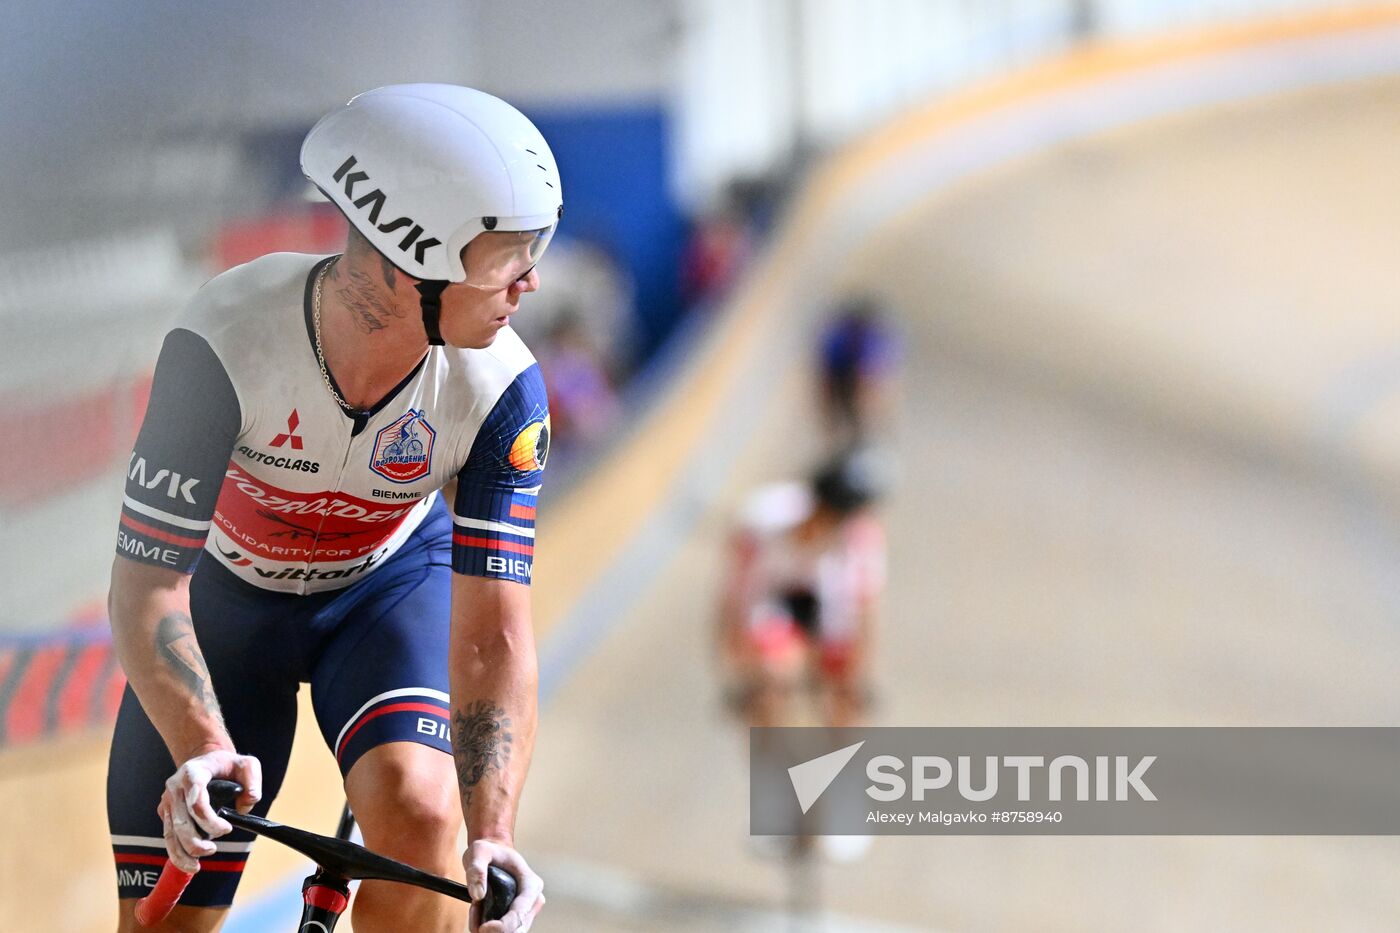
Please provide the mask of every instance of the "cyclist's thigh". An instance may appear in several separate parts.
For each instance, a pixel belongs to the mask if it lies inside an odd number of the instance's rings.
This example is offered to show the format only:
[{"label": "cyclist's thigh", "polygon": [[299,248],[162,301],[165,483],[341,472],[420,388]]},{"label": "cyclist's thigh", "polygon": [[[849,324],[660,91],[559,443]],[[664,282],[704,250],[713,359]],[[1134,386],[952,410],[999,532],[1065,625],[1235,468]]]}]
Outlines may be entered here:
[{"label": "cyclist's thigh", "polygon": [[390,742],[408,741],[450,753],[448,658],[451,580],[449,523],[441,512],[428,519],[401,552],[363,581],[364,591],[327,640],[311,672],[313,704],[321,731],[344,776],[368,750]]},{"label": "cyclist's thigh", "polygon": [[[245,592],[228,585],[231,574],[207,560],[191,585],[191,610],[196,632],[226,724],[237,750],[260,758],[264,778],[263,797],[253,812],[263,816],[280,788],[286,770],[295,726],[297,679],[274,637],[297,596]],[[166,859],[161,823],[156,811],[165,783],[176,767],[163,741],[129,686],[122,697],[109,758],[107,801],[119,894],[123,900],[147,895]],[[230,905],[251,847],[252,835],[237,829],[216,842],[218,853],[205,859],[181,901],[185,906],[216,907]]]}]

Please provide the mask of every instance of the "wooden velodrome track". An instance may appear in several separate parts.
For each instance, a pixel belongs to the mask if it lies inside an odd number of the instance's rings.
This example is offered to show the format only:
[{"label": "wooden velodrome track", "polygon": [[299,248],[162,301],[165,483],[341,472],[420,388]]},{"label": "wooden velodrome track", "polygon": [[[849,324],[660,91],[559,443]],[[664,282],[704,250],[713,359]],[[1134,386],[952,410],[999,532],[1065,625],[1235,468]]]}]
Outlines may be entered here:
[{"label": "wooden velodrome track", "polygon": [[[962,176],[899,193],[889,181],[910,157],[932,165],[928,140],[1058,95],[1080,101],[1124,74],[1337,41],[1363,43],[1400,17],[1279,24],[1195,39],[1086,53],[913,115],[820,173],[768,260],[659,405],[542,528],[537,591],[549,691],[518,838],[550,885],[543,930],[723,930],[776,928],[783,875],[745,853],[746,795],[739,733],[720,719],[706,639],[726,512],[750,484],[801,469],[814,451],[802,362],[818,297],[844,285],[874,288],[902,311],[910,342],[903,411],[889,442],[901,475],[889,514],[894,565],[881,652],[884,723],[945,725],[1394,724],[1400,717],[1400,523],[1389,485],[1400,470],[1399,176],[1390,164],[1400,142],[1400,78],[1350,73],[1170,108],[1150,120],[1124,120],[977,164]],[[865,862],[828,873],[827,905],[883,929],[1385,929],[1400,915],[1400,842],[1384,838],[958,838],[881,839]],[[101,812],[105,748],[93,740],[8,753],[0,761],[0,929],[110,930],[110,872]],[[312,728],[305,728],[275,818],[329,829],[339,808],[334,771]],[[266,929],[254,911],[299,863],[267,845],[250,862],[247,913],[227,928]],[[865,217],[846,210],[860,186],[876,186]]]}]

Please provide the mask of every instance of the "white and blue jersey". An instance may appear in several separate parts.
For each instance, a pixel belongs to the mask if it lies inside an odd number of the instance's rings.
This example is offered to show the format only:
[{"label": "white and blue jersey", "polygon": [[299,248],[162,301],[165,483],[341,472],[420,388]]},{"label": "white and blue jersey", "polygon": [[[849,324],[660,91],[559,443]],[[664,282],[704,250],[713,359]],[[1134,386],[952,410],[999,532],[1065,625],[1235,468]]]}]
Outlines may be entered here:
[{"label": "white and blue jersey", "polygon": [[[307,683],[320,732],[344,775],[378,745],[407,740],[451,753],[449,677],[451,579],[454,572],[527,584],[531,581],[537,499],[549,441],[549,416],[539,368],[513,330],[504,327],[488,349],[430,348],[424,360],[368,412],[348,413],[331,395],[314,349],[311,286],[329,258],[276,253],[227,272],[207,284],[164,340],[149,407],[129,465],[118,538],[119,555],[191,574],[189,613],[233,742],[263,763],[264,795],[254,812],[264,815],[281,785],[290,753],[300,684]],[[108,779],[108,814],[120,897],[146,895],[166,857],[156,805],[172,765],[163,741],[128,686],[114,728]],[[226,838],[191,883],[181,903],[215,907],[231,903],[253,839],[241,830]],[[455,478],[457,491],[450,511],[437,493]]]},{"label": "white and blue jersey", "polygon": [[457,479],[453,566],[460,573],[530,582],[536,501],[548,446],[548,409],[538,365],[513,330],[505,327],[485,350],[433,346],[419,365],[373,409],[352,416],[330,395],[315,352],[310,305],[311,283],[327,258],[275,253],[232,270],[206,284],[164,342],[147,415],[130,462],[118,540],[119,553],[136,560],[191,572],[204,551],[242,579],[260,588],[302,594],[341,588],[383,564],[421,523],[441,487]]}]

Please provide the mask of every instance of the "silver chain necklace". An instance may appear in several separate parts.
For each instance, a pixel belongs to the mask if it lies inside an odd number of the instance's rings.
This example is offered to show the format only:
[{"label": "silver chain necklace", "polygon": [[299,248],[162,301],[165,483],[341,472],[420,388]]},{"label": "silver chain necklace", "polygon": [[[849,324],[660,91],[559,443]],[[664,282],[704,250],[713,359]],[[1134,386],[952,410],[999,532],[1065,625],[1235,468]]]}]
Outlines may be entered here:
[{"label": "silver chain necklace", "polygon": [[339,256],[321,268],[317,275],[313,291],[313,326],[315,350],[323,381],[328,391],[341,408],[349,413],[358,414],[359,410],[348,404],[339,393],[330,379],[322,348],[321,325],[321,300],[323,281],[330,268],[338,262]]}]

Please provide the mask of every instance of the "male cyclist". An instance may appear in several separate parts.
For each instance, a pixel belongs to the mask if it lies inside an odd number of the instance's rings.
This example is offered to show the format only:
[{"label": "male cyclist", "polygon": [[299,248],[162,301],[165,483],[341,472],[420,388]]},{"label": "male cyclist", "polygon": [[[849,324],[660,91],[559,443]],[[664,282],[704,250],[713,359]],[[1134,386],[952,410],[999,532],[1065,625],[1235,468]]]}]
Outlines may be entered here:
[{"label": "male cyclist", "polygon": [[[424,84],[385,87],[359,95],[315,124],[302,148],[302,168],[351,224],[345,252],[331,256],[271,254],[217,276],[197,294],[162,346],[147,414],[130,463],[109,601],[114,640],[130,682],[116,725],[108,779],[108,807],[121,901],[121,930],[134,930],[134,899],[146,894],[164,857],[196,875],[164,929],[216,930],[232,900],[252,840],[213,814],[205,788],[214,776],[242,783],[241,809],[264,813],[282,783],[293,734],[299,685],[308,682],[318,724],[342,772],[345,793],[369,848],[437,873],[458,875],[480,897],[492,862],[517,876],[521,891],[504,921],[479,925],[482,933],[528,929],[543,904],[542,883],[514,848],[513,827],[535,737],[537,672],[529,596],[536,499],[548,449],[548,413],[539,368],[508,322],[540,280],[535,268],[562,214],[560,183],[551,150],[530,121],[503,101],[468,88]],[[448,931],[468,925],[461,904],[417,889],[365,881],[352,917],[357,931]],[[459,862],[458,830],[464,816],[469,843]]]},{"label": "male cyclist", "polygon": [[791,726],[788,700],[805,679],[812,678],[824,696],[824,725],[857,726],[864,718],[869,690],[867,666],[878,600],[885,582],[883,529],[870,510],[880,491],[873,450],[842,453],[818,469],[808,482],[779,483],[763,487],[749,497],[732,540],[732,560],[719,612],[720,646],[729,677],[738,685],[738,698],[750,726]]}]

